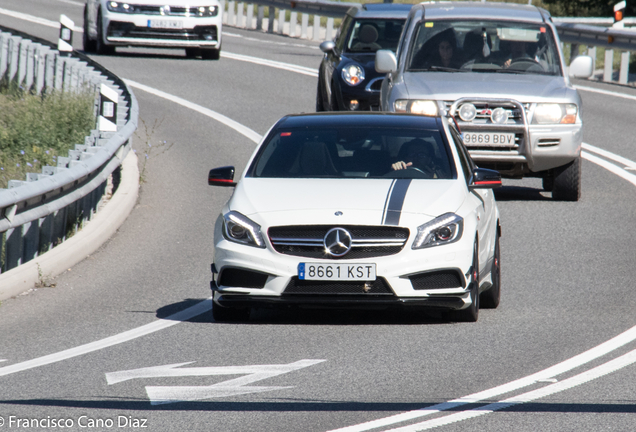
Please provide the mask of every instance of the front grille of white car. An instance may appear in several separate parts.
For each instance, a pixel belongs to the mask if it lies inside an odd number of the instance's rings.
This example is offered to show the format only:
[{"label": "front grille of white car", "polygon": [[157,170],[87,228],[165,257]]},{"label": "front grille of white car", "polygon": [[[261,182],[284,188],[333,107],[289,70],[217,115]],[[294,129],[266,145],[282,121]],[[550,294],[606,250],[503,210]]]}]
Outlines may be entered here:
[{"label": "front grille of white car", "polygon": [[299,295],[297,294],[311,295],[371,295],[394,296],[393,292],[384,278],[378,278],[374,281],[367,282],[361,281],[352,282],[344,281],[311,281],[301,280],[293,276],[282,294],[286,295],[290,294]]},{"label": "front grille of white car", "polygon": [[[475,106],[477,113],[475,119],[470,122],[464,122],[457,115],[456,118],[460,125],[484,125],[493,124],[490,118],[490,113],[488,112],[501,107],[507,111],[509,116],[506,125],[513,126],[515,125],[520,126],[525,126],[524,113],[517,104],[498,101],[494,101],[476,100],[472,101],[468,99],[461,103],[470,102]],[[456,101],[444,101],[445,108],[450,111],[451,107]],[[529,104],[522,104],[523,109],[526,113],[529,109]]]},{"label": "front grille of white car", "polygon": [[[320,259],[360,259],[392,255],[396,254],[402,250],[409,236],[409,230],[405,228],[386,226],[340,226],[328,225],[326,226],[293,226],[271,227],[268,232],[270,240],[275,250],[281,254]],[[324,239],[328,231],[335,227],[345,228],[352,236],[352,249],[342,257],[334,257],[325,253]]]},{"label": "front grille of white car", "polygon": [[145,39],[159,39],[189,41],[214,41],[218,40],[217,34],[218,34],[217,26],[195,26],[194,28],[178,29],[171,29],[140,27],[136,26],[132,23],[126,22],[110,21],[107,31],[107,38],[117,37],[118,38]]},{"label": "front grille of white car", "polygon": [[[149,5],[132,5],[134,9],[135,13],[148,15],[173,16],[192,17],[196,17],[200,16],[199,7],[195,7],[173,6],[169,6],[169,13],[166,13],[166,7],[162,5],[161,6]],[[217,11],[213,16],[216,16],[218,13],[218,8]]]}]

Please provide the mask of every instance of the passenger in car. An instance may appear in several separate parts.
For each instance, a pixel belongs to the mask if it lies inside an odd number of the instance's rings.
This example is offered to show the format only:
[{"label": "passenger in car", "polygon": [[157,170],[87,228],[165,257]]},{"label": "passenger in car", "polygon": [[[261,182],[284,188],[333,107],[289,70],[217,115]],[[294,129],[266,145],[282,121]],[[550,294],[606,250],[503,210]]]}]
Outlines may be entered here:
[{"label": "passenger in car", "polygon": [[426,42],[420,50],[414,57],[410,67],[417,69],[427,69],[433,67],[458,68],[461,64],[461,60],[459,54],[456,50],[457,45],[454,30],[450,28],[434,36]]}]

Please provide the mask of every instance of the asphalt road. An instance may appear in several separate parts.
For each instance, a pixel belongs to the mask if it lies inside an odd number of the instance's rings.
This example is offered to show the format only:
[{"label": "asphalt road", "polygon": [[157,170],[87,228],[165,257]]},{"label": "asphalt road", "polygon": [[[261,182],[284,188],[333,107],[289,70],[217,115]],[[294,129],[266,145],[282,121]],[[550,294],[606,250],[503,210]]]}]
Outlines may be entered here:
[{"label": "asphalt road", "polygon": [[[376,432],[429,421],[406,431],[432,427],[447,431],[566,431],[633,430],[636,419],[635,329],[609,345],[601,345],[636,326],[632,273],[636,259],[636,184],[628,181],[636,172],[613,160],[625,179],[586,159],[583,163],[583,198],[577,203],[553,202],[540,188],[540,180],[509,181],[497,192],[502,224],[502,302],[497,310],[482,310],[477,323],[447,323],[434,316],[377,312],[313,312],[307,313],[257,312],[249,324],[217,324],[208,311],[184,321],[174,314],[208,299],[213,244],[212,225],[231,190],[206,186],[208,169],[229,164],[241,171],[256,143],[212,118],[141,90],[135,90],[143,122],[134,142],[144,175],[139,203],[118,234],[93,255],[54,280],[55,288],[39,288],[0,305],[0,419],[0,430],[52,430],[51,419],[63,419],[69,430],[145,429],[155,431],[328,431],[352,426],[351,430],[368,430],[360,424],[386,418],[369,426]],[[92,57],[121,77],[179,97],[226,116],[262,135],[283,114],[314,111],[316,77],[230,58],[230,53],[256,57],[317,69],[321,56],[317,43],[225,27],[221,61],[189,60],[181,50],[124,49],[118,55]],[[617,93],[612,95],[583,90],[584,142],[636,162],[633,120],[636,92],[630,88],[580,81],[579,85]],[[56,22],[62,12],[81,26],[83,3],[70,0],[4,0],[0,7]],[[0,10],[0,23],[56,42],[58,29],[7,15]],[[201,400],[152,405],[151,398],[179,393],[185,385],[200,393]],[[290,365],[273,374],[258,375],[231,368],[250,365]],[[129,372],[121,382],[111,373],[173,364],[179,367]],[[57,353],[97,341],[105,342],[64,356]],[[23,422],[36,420],[46,427],[25,427]],[[76,33],[74,44],[79,50],[82,38]],[[302,360],[315,360],[293,368]]]}]

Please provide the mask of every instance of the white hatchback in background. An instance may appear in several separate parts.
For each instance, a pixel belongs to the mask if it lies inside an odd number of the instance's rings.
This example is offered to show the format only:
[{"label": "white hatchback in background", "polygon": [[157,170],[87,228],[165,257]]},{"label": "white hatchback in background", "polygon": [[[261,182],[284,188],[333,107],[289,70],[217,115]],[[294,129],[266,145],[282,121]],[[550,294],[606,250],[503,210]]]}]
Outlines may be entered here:
[{"label": "white hatchback in background", "polygon": [[111,54],[115,52],[115,47],[126,47],[130,46],[170,48],[185,48],[187,57],[200,56],[205,59],[219,60],[221,50],[222,16],[223,11],[219,0],[167,0],[165,4],[154,0],[135,0],[128,2],[105,0],[87,0],[84,12],[84,26],[83,41],[84,51],[102,54]]},{"label": "white hatchback in background", "polygon": [[212,289],[214,298],[213,315],[216,321],[248,320],[251,308],[276,307],[377,309],[403,307],[434,309],[451,312],[451,320],[477,321],[479,306],[494,308],[499,304],[499,212],[491,189],[501,185],[500,173],[475,167],[453,123],[446,118],[396,114],[339,112],[287,116],[276,123],[256,150],[239,182],[234,183],[234,166],[211,169],[208,180],[211,185],[235,187],[233,195],[221,211],[216,224]]}]

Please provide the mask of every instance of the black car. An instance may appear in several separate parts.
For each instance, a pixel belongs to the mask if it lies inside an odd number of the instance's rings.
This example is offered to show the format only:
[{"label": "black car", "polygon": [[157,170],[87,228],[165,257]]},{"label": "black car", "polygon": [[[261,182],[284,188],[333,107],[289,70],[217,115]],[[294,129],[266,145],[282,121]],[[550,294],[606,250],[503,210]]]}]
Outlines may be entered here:
[{"label": "black car", "polygon": [[316,111],[365,110],[379,110],[379,94],[384,75],[375,71],[375,52],[379,49],[389,49],[395,51],[405,21],[412,4],[367,4],[350,8],[345,16],[334,41],[325,41],[319,47],[325,54],[319,70],[316,105]]}]

